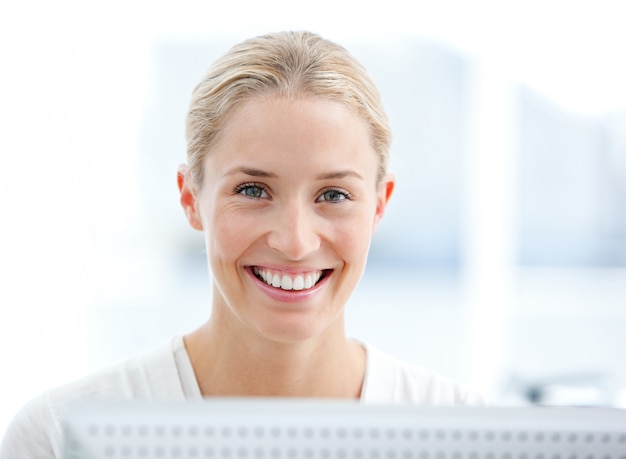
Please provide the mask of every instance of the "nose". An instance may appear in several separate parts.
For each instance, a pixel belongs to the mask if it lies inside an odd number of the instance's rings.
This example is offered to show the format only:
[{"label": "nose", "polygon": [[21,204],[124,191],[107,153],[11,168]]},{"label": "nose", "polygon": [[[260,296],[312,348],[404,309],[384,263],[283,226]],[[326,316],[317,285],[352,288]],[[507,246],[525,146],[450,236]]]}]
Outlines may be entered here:
[{"label": "nose", "polygon": [[272,248],[278,251],[291,260],[302,260],[308,255],[314,252],[320,248],[321,242],[316,216],[313,209],[309,209],[306,205],[295,202],[290,202],[280,206],[271,223],[271,229],[268,236],[268,245]]}]

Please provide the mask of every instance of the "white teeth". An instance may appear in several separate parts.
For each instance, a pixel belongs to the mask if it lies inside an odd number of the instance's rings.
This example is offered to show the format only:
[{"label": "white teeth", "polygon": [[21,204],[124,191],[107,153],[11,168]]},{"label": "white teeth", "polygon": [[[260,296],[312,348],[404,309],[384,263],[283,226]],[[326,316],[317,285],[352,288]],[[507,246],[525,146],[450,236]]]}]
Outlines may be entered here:
[{"label": "white teeth", "polygon": [[302,290],[304,287],[304,280],[303,276],[299,275],[294,278],[292,289],[295,290]]},{"label": "white teeth", "polygon": [[314,284],[314,283],[310,274],[307,274],[304,280],[304,288],[307,289],[311,288]]},{"label": "white teeth", "polygon": [[305,275],[299,274],[292,278],[291,276],[285,274],[281,275],[266,271],[254,266],[253,271],[255,275],[260,278],[269,285],[284,290],[294,290],[298,291],[312,288],[317,283],[321,276],[322,272],[308,273]]},{"label": "white teeth", "polygon": [[291,278],[289,276],[285,275],[282,277],[282,281],[280,287],[285,290],[291,290],[293,286],[293,282]]}]

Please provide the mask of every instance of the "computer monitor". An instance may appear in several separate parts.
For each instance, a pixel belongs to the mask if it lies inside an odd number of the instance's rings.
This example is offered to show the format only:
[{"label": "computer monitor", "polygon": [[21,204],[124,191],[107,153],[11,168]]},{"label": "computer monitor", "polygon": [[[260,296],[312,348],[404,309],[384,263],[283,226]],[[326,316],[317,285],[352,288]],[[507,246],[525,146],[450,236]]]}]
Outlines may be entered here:
[{"label": "computer monitor", "polygon": [[366,405],[355,402],[322,400],[266,399],[207,399],[195,402],[83,402],[69,406],[64,415],[65,443],[65,459],[157,458],[272,459],[626,459],[626,410],[591,408],[489,407],[431,407],[404,405]]}]

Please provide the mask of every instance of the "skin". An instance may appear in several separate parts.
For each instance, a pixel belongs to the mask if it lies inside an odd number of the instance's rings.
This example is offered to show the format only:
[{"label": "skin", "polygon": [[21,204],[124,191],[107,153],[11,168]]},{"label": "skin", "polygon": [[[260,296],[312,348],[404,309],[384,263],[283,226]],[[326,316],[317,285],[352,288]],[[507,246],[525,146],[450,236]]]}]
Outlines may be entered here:
[{"label": "skin", "polygon": [[[372,236],[394,188],[394,177],[388,176],[376,184],[377,160],[366,123],[340,103],[316,98],[291,99],[265,96],[247,100],[236,109],[207,155],[204,166],[205,179],[201,187],[194,184],[186,165],[180,167],[178,177],[181,203],[191,227],[204,232],[208,260],[213,280],[213,299],[211,317],[202,327],[185,337],[185,343],[203,395],[331,397],[356,398],[360,396],[365,372],[365,351],[360,345],[346,338],[344,326],[344,307],[363,273]],[[309,273],[323,273],[320,281],[310,290],[287,291],[274,288],[255,276],[254,267],[292,278]]]}]

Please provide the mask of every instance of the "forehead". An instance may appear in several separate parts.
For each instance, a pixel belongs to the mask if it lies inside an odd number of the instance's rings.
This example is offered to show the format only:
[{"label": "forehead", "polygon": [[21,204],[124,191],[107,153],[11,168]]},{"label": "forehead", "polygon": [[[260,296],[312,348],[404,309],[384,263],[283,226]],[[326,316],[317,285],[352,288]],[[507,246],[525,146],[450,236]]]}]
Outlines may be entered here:
[{"label": "forehead", "polygon": [[[319,169],[334,163],[365,169],[373,169],[375,174],[377,159],[371,141],[368,124],[342,103],[320,98],[293,98],[270,96],[259,96],[240,103],[225,123],[207,158],[208,173],[227,167],[230,163],[240,161],[252,161],[274,167],[297,161]],[[364,169],[363,174],[370,173]]]},{"label": "forehead", "polygon": [[223,132],[227,133],[235,125],[239,130],[243,127],[250,129],[258,125],[277,127],[296,127],[299,121],[305,119],[310,123],[309,128],[315,128],[333,125],[338,129],[344,126],[351,129],[359,128],[359,131],[364,131],[369,134],[369,124],[349,107],[341,102],[326,98],[313,96],[285,96],[274,94],[264,94],[248,98],[237,104],[223,126]]}]

